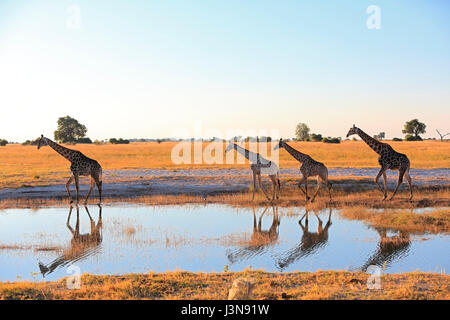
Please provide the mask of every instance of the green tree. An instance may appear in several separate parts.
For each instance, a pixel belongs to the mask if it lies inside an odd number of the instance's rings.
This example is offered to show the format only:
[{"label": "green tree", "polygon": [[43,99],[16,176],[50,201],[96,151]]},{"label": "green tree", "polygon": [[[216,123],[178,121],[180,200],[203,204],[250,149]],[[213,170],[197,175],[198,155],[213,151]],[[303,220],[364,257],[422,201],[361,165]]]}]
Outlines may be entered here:
[{"label": "green tree", "polygon": [[295,135],[297,139],[297,140],[304,141],[308,139],[309,139],[309,132],[310,130],[308,126],[304,123],[300,123],[296,126]]},{"label": "green tree", "polygon": [[83,125],[79,123],[76,119],[70,117],[69,115],[65,117],[60,117],[57,122],[57,129],[54,133],[55,140],[59,142],[66,143],[75,143],[80,139],[86,137],[87,128]]},{"label": "green tree", "polygon": [[422,140],[420,136],[418,135],[425,133],[426,125],[418,120],[419,119],[414,119],[406,122],[402,131],[402,133],[403,133],[410,136],[413,135],[413,138],[409,140]]}]

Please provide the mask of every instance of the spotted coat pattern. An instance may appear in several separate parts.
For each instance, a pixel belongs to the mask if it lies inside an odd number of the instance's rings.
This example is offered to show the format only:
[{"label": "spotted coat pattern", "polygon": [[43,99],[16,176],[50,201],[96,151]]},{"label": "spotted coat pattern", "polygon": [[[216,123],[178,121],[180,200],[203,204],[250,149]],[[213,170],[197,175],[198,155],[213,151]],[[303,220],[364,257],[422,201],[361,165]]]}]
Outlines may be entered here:
[{"label": "spotted coat pattern", "polygon": [[[410,163],[407,155],[396,152],[389,144],[381,142],[374,138],[373,138],[354,125],[348,132],[347,137],[351,135],[356,134],[373,150],[379,155],[378,162],[380,164],[381,168],[375,180],[376,183],[384,195],[383,201],[387,196],[387,183],[386,170],[399,170],[399,175],[397,185],[390,199],[393,199],[399,187],[403,180],[403,177],[406,177],[410,191],[410,200],[413,196],[411,179],[409,175]],[[382,174],[383,175],[384,181],[384,191],[378,181]]]},{"label": "spotted coat pattern", "polygon": [[71,162],[70,171],[71,169],[73,175],[71,176],[66,184],[66,188],[71,203],[73,203],[69,188],[69,185],[75,180],[76,192],[76,201],[79,202],[79,176],[91,176],[91,184],[90,189],[84,203],[88,203],[87,202],[94,186],[96,184],[99,194],[99,203],[101,203],[102,183],[102,167],[97,161],[86,156],[79,151],[70,149],[62,146],[55,142],[41,135],[38,145],[38,150],[43,145],[47,145],[49,146],[65,158]]},{"label": "spotted coat pattern", "polygon": [[[281,139],[280,140],[277,146],[279,148],[283,148],[292,156],[301,163],[300,171],[303,177],[298,186],[305,195],[307,201],[310,199],[308,195],[308,183],[307,181],[308,177],[313,177],[317,176],[318,182],[318,186],[316,191],[310,201],[313,202],[318,193],[321,186],[322,180],[327,186],[330,202],[332,198],[331,195],[331,190],[332,184],[328,180],[328,170],[326,166],[322,163],[315,160],[310,156],[306,154],[302,153],[288,145],[286,142]],[[305,190],[303,190],[301,186],[305,182]]]}]

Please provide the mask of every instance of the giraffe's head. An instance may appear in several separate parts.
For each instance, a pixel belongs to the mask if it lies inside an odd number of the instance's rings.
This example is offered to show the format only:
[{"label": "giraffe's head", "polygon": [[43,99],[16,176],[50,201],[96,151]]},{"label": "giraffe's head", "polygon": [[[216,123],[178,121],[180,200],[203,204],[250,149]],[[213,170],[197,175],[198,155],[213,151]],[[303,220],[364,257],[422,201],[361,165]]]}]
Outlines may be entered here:
[{"label": "giraffe's head", "polygon": [[284,146],[284,142],[281,137],[279,141],[275,146],[273,149],[273,150],[277,150],[277,149],[285,147]]},{"label": "giraffe's head", "polygon": [[41,136],[38,141],[37,147],[38,151],[42,145],[43,146],[47,145],[47,143],[43,135],[41,133]]},{"label": "giraffe's head", "polygon": [[226,149],[225,148],[225,152],[227,152],[234,149],[234,143],[229,143]]},{"label": "giraffe's head", "polygon": [[350,137],[349,136],[354,134],[358,134],[358,129],[354,124],[352,128],[351,127],[346,136],[346,137]]}]

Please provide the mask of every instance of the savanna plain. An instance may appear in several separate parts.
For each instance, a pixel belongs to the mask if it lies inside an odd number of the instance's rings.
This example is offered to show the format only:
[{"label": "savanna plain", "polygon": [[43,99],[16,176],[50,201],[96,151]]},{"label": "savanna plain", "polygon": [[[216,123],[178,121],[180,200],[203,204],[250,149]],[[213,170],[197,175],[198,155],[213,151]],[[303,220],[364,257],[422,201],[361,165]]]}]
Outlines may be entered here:
[{"label": "savanna plain", "polygon": [[[242,280],[246,299],[450,299],[449,277],[445,268],[449,266],[448,246],[450,225],[450,143],[441,141],[387,142],[410,159],[414,197],[410,201],[408,186],[404,181],[393,201],[383,201],[374,179],[379,170],[378,157],[363,141],[343,141],[338,144],[291,141],[291,146],[326,164],[332,186],[332,201],[323,186],[314,203],[307,202],[297,185],[300,179],[299,163],[284,150],[279,151],[281,198],[270,203],[259,190],[252,201],[253,183],[248,161],[229,163],[173,163],[172,151],[178,142],[83,145],[65,145],[99,161],[103,168],[104,208],[96,209],[97,194],[94,190],[87,208],[70,208],[65,188],[70,173],[69,162],[48,147],[37,150],[36,146],[10,145],[0,148],[0,218],[9,218],[0,238],[0,255],[7,263],[3,268],[0,289],[0,299],[227,299],[235,280]],[[80,288],[68,289],[66,268],[71,265],[81,265]],[[11,235],[6,231],[28,219],[34,224],[20,235]],[[375,276],[367,271],[371,264],[381,271],[375,275],[381,286],[373,289],[368,282]],[[397,171],[388,175],[389,195],[397,183]],[[212,156],[225,162],[225,142]],[[89,186],[88,179],[81,179],[81,199],[85,196]],[[272,186],[268,178],[263,177],[263,186],[270,194]],[[318,188],[315,179],[309,179],[309,193]],[[258,150],[268,150],[268,158],[272,153],[271,148],[261,142]],[[14,275],[13,265],[24,264],[20,274]],[[130,252],[135,255],[121,260],[115,254],[124,256]],[[346,241],[360,244],[352,250]],[[142,250],[152,251],[152,257],[141,254]],[[202,142],[202,151],[208,148],[209,142]],[[192,160],[195,148],[189,142]],[[39,260],[39,264],[30,261],[29,256]],[[203,258],[193,263],[197,254]]]}]

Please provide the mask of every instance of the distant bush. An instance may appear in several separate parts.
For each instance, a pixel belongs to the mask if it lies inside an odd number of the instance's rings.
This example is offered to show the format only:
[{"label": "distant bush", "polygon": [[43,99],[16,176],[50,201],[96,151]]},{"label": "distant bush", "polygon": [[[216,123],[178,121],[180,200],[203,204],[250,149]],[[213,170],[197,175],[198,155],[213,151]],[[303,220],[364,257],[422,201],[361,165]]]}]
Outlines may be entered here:
[{"label": "distant bush", "polygon": [[109,141],[111,144],[128,144],[130,143],[129,140],[124,139],[120,138],[119,139],[113,138],[109,139]]},{"label": "distant bush", "polygon": [[40,138],[36,138],[35,140],[26,140],[26,141],[21,144],[23,145],[37,145]]},{"label": "distant bush", "polygon": [[0,146],[6,146],[8,143],[8,141],[4,139],[0,139]]},{"label": "distant bush", "polygon": [[395,137],[391,140],[394,141],[402,141],[402,139],[400,138]]},{"label": "distant bush", "polygon": [[406,135],[405,137],[405,141],[421,141],[423,140],[420,136]]},{"label": "distant bush", "polygon": [[85,144],[92,144],[92,143],[91,139],[87,137],[85,137],[77,139],[76,143]]},{"label": "distant bush", "polygon": [[243,140],[246,142],[271,142],[271,137],[267,137],[263,136],[260,137],[258,136],[254,137],[247,137]]},{"label": "distant bush", "polygon": [[323,137],[322,142],[327,143],[335,143],[339,144],[341,142],[340,138],[336,138],[326,137],[328,138],[324,138]]},{"label": "distant bush", "polygon": [[309,139],[311,140],[309,141],[319,142],[323,140],[323,138],[321,134],[319,134],[311,133]]}]

